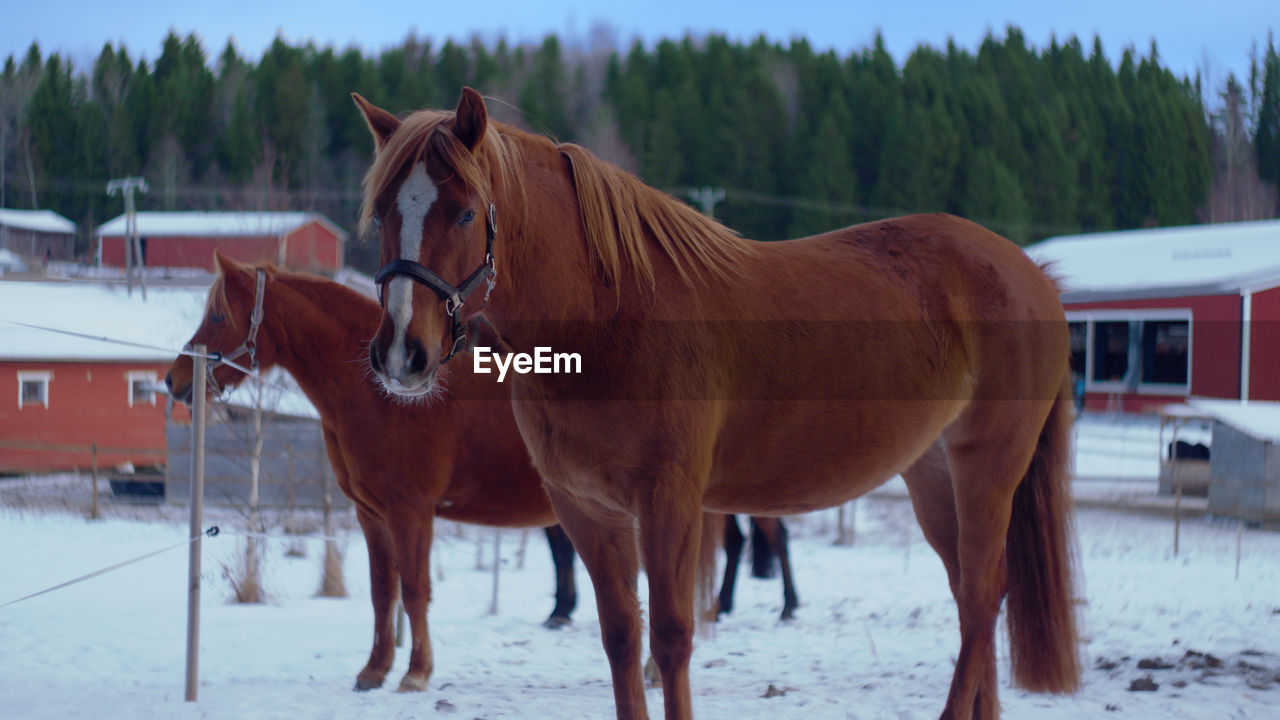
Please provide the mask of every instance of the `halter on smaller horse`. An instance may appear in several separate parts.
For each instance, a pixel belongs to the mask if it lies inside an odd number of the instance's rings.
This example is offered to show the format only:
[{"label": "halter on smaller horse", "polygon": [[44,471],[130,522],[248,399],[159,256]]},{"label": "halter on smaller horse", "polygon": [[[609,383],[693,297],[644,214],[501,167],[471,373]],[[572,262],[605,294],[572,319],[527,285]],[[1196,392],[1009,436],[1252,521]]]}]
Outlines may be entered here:
[{"label": "halter on smaller horse", "polygon": [[[211,395],[225,397],[231,388],[223,388],[215,378],[214,371],[220,366],[225,364],[251,376],[256,376],[259,367],[256,355],[257,347],[256,338],[263,319],[263,306],[267,277],[264,269],[258,269],[256,275],[256,285],[254,306],[250,314],[250,326],[246,337],[239,346],[227,353],[210,352],[206,366],[206,379]],[[247,354],[249,358],[249,364],[247,368],[233,361]],[[194,352],[194,346],[190,342],[183,346],[184,353]]]}]

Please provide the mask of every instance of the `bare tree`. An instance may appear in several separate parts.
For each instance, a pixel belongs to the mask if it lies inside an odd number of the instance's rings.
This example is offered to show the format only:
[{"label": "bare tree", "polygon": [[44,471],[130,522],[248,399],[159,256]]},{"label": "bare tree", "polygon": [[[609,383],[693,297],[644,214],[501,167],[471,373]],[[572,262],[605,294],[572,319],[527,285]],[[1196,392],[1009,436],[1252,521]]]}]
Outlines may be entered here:
[{"label": "bare tree", "polygon": [[1229,222],[1270,218],[1277,201],[1276,188],[1259,177],[1249,124],[1249,94],[1232,73],[1228,77],[1220,94],[1221,107],[1210,116],[1215,170],[1208,206],[1208,222]]}]

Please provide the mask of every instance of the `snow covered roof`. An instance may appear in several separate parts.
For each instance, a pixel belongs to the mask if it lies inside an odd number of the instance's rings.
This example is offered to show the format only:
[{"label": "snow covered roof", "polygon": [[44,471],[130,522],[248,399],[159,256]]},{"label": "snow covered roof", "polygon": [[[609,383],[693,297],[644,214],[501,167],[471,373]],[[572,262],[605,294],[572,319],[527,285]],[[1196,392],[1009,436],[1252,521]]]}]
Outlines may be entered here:
[{"label": "snow covered roof", "polygon": [[1052,261],[1054,273],[1063,279],[1064,301],[1072,301],[1233,293],[1280,286],[1280,220],[1259,221],[1098,233],[1055,237],[1026,248],[1027,254],[1038,262]]},{"label": "snow covered roof", "polygon": [[1274,402],[1251,401],[1247,403],[1231,400],[1218,400],[1198,398],[1191,398],[1186,402],[1191,408],[1239,430],[1261,441],[1273,443],[1280,442],[1280,403]]},{"label": "snow covered roof", "polygon": [[48,233],[65,234],[72,234],[77,230],[74,222],[50,210],[28,210],[0,209],[0,225],[18,229]]},{"label": "snow covered roof", "polygon": [[[148,299],[144,302],[138,289],[129,297],[126,286],[67,282],[0,282],[0,361],[130,361],[171,362],[198,326],[203,316],[208,286],[148,287]],[[267,375],[273,385],[266,389],[267,408],[277,413],[317,419],[318,412],[285,371],[277,368]],[[244,382],[229,395],[228,404],[252,408],[258,400],[252,382]],[[43,327],[151,346],[157,349],[144,348],[58,333],[27,326]]]},{"label": "snow covered roof", "polygon": [[[313,221],[319,222],[344,241],[348,235],[321,214],[312,212],[137,212],[137,225],[139,236],[159,236],[219,237],[236,236],[281,236]],[[126,233],[125,216],[121,215],[101,225],[97,230],[97,236],[122,236]]]},{"label": "snow covered roof", "polygon": [[[0,282],[0,360],[79,360],[83,361],[134,360],[161,361],[172,360],[197,326],[203,314],[208,287],[148,287],[148,301],[142,301],[140,289],[135,288],[131,298],[123,285],[39,282]],[[114,344],[16,325],[11,322],[15,322],[160,347],[156,350]]]}]

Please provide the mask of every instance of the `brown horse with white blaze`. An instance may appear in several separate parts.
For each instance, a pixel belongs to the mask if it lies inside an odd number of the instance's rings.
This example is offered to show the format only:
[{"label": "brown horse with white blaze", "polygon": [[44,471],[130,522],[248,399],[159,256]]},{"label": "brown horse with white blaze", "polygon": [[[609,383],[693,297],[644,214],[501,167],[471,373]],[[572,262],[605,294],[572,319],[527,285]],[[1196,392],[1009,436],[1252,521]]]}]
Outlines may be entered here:
[{"label": "brown horse with white blaze", "polygon": [[696,549],[704,526],[702,510],[772,516],[834,506],[903,473],[924,532],[946,566],[958,609],[961,643],[943,718],[998,717],[994,631],[1000,604],[1007,594],[1014,682],[1034,691],[1071,692],[1080,681],[1073,603],[1068,473],[1070,406],[1068,333],[1056,284],[1012,243],[971,222],[945,215],[913,215],[787,242],[757,243],[744,239],[583,149],[490,121],[481,96],[467,88],[454,112],[421,111],[402,120],[357,98],[378,148],[365,182],[364,219],[379,225],[387,304],[369,355],[390,389],[409,395],[432,392],[457,340],[456,327],[479,307],[513,351],[533,355],[539,347],[581,355],[581,374],[520,374],[509,380],[517,423],[557,511],[593,578],[619,718],[645,717],[635,581],[641,559],[649,578],[652,651],[662,673],[667,718],[691,717],[689,681]]}]

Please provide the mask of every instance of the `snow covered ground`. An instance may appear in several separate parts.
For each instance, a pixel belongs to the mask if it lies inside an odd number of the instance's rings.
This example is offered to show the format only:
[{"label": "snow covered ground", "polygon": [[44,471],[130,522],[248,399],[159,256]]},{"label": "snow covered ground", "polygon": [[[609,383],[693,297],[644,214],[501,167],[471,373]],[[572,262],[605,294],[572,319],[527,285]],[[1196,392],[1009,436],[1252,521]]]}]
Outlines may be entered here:
[{"label": "snow covered ground", "polygon": [[[345,567],[349,599],[316,599],[323,548],[312,541],[305,557],[287,557],[285,541],[269,542],[265,570],[269,604],[233,606],[222,567],[233,564],[242,540],[229,533],[205,541],[199,702],[183,703],[186,551],[177,549],[71,587],[0,609],[0,718],[195,718],[249,720],[256,718],[612,718],[612,697],[589,580],[579,566],[580,601],[571,626],[554,633],[539,625],[553,606],[550,558],[539,532],[529,533],[523,569],[517,569],[518,531],[503,532],[498,613],[489,615],[493,572],[477,568],[477,556],[491,564],[494,531],[442,523],[438,530],[430,624],[436,664],[429,691],[413,695],[392,692],[408,661],[401,652],[385,689],[361,694],[350,690],[370,648],[371,619],[364,545],[358,531],[350,532]],[[791,520],[793,562],[801,604],[796,621],[780,624],[781,584],[741,574],[736,610],[698,642],[693,661],[694,707],[698,718],[932,718],[941,711],[958,645],[957,621],[941,565],[925,543],[905,501],[889,493],[856,502],[856,544],[836,548],[834,510]],[[1172,522],[1167,516],[1085,506],[1078,512],[1085,688],[1074,697],[1033,696],[1008,686],[1007,654],[1001,637],[1001,697],[1007,718],[1272,718],[1280,704],[1280,535],[1206,517],[1183,520],[1180,555],[1172,555]],[[89,522],[65,512],[0,503],[0,603],[184,539],[187,530],[181,511],[108,506],[107,520]],[[1156,448],[1149,422],[1125,429],[1120,421],[1097,419],[1081,425],[1079,469],[1155,492]],[[648,694],[650,713],[661,716],[661,690]],[[1130,691],[1131,684],[1149,676],[1158,690]],[[237,521],[225,511],[209,520],[229,529]]]}]

